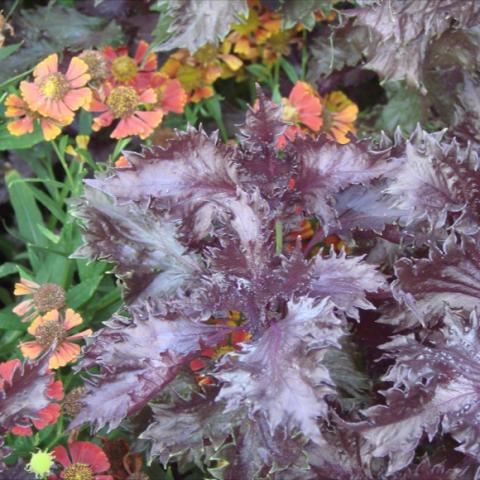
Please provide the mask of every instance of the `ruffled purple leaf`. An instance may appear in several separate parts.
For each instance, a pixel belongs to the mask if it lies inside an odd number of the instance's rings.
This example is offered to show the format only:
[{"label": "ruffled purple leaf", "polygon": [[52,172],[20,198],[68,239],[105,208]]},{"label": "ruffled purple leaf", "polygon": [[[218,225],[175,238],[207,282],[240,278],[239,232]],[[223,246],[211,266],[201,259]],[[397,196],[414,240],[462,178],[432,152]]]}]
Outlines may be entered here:
[{"label": "ruffled purple leaf", "polygon": [[405,159],[395,178],[386,189],[386,193],[392,195],[396,207],[405,211],[408,216],[408,223],[414,223],[426,219],[432,229],[439,229],[445,226],[450,226],[465,234],[472,234],[479,230],[478,214],[480,206],[480,178],[478,158],[472,147],[462,148],[454,141],[450,143],[443,141],[443,132],[428,134],[419,127],[405,144],[405,149],[401,156],[405,155]]},{"label": "ruffled purple leaf", "polygon": [[[287,316],[282,319],[275,319],[257,342],[246,345],[240,354],[229,357],[227,364],[214,374],[219,380],[225,382],[217,399],[226,402],[227,411],[237,408],[247,402],[252,413],[260,411],[266,415],[272,434],[279,425],[290,429],[298,429],[306,436],[316,441],[321,441],[316,418],[326,417],[327,409],[324,397],[333,391],[328,370],[320,363],[327,346],[338,346],[338,339],[342,334],[341,321],[333,314],[333,305],[326,300],[317,304],[311,299],[303,298],[297,302],[289,302]],[[302,408],[297,408],[300,403]]]},{"label": "ruffled purple leaf", "polygon": [[384,0],[376,4],[344,13],[355,17],[355,25],[369,28],[370,36],[365,48],[368,61],[365,67],[378,73],[382,79],[391,81],[400,80],[405,80],[411,85],[426,91],[423,82],[423,67],[430,43],[450,29],[465,28],[477,24],[480,19],[480,4],[475,0],[435,0],[420,3],[416,0]]},{"label": "ruffled purple leaf", "polygon": [[194,311],[172,312],[164,310],[156,311],[149,308],[134,312],[133,321],[118,316],[107,322],[105,328],[97,332],[86,349],[81,367],[84,369],[96,366],[101,368],[100,374],[92,377],[86,393],[82,398],[83,408],[81,412],[71,423],[71,428],[82,424],[94,418],[98,429],[109,423],[111,429],[116,427],[124,417],[137,412],[164,389],[176,376],[184,365],[192,359],[192,355],[204,348],[218,344],[233,330],[229,326],[205,324],[204,319],[194,317]]},{"label": "ruffled purple leaf", "polygon": [[393,473],[406,467],[413,460],[416,448],[424,434],[431,440],[438,434],[440,426],[442,433],[449,433],[459,444],[457,449],[479,460],[480,456],[480,390],[478,384],[480,377],[480,339],[476,311],[472,312],[469,319],[457,313],[447,310],[444,320],[444,327],[430,338],[431,345],[418,343],[413,336],[398,336],[384,347],[396,361],[383,380],[393,382],[393,387],[385,392],[386,404],[372,407],[364,411],[368,420],[360,428],[364,437],[371,444],[371,454],[375,457],[390,456],[389,473]]},{"label": "ruffled purple leaf", "polygon": [[368,185],[370,181],[387,173],[394,168],[396,162],[389,162],[389,149],[382,151],[373,149],[370,141],[353,141],[344,145],[339,144],[323,135],[316,140],[297,140],[294,147],[298,155],[298,173],[295,179],[295,191],[298,201],[305,205],[307,211],[318,216],[326,230],[333,227],[340,227],[338,221],[333,198],[335,194],[351,185]]},{"label": "ruffled purple leaf", "polygon": [[167,5],[166,14],[173,18],[168,30],[170,37],[155,47],[155,51],[165,51],[180,48],[187,48],[192,54],[199,48],[208,43],[216,44],[224,38],[230,30],[232,23],[238,23],[241,16],[248,16],[248,6],[246,0],[203,0],[199,2],[192,0],[161,0],[158,5]]},{"label": "ruffled purple leaf", "polygon": [[395,274],[397,278],[392,284],[392,290],[395,297],[403,307],[398,314],[391,317],[386,317],[383,321],[405,327],[409,327],[420,324],[424,325],[436,323],[442,318],[445,306],[453,308],[462,308],[468,311],[480,306],[480,256],[478,248],[478,243],[475,238],[463,237],[459,244],[454,235],[450,235],[444,243],[442,248],[432,247],[428,258],[418,259],[402,258],[395,263]]},{"label": "ruffled purple leaf", "polygon": [[224,406],[214,401],[215,394],[212,390],[203,394],[195,393],[188,399],[177,398],[172,405],[152,405],[153,415],[153,421],[149,426],[146,431],[141,434],[140,438],[152,441],[151,456],[157,457],[165,466],[170,458],[180,456],[186,453],[190,458],[200,459],[204,462],[208,461],[210,455],[224,443],[229,435],[233,434],[234,426],[238,418],[237,412],[223,413]]},{"label": "ruffled purple leaf", "polygon": [[132,164],[131,168],[115,169],[109,177],[102,179],[86,180],[86,184],[115,198],[120,204],[134,202],[145,208],[161,211],[168,208],[180,215],[184,222],[184,226],[188,225],[191,229],[190,233],[196,238],[202,238],[213,230],[212,221],[225,212],[223,204],[227,199],[236,198],[238,176],[237,167],[234,162],[235,150],[219,143],[216,134],[209,137],[204,133],[192,129],[185,133],[178,133],[165,149],[158,147],[144,150],[142,155],[128,153],[128,160]]},{"label": "ruffled purple leaf", "polygon": [[202,269],[197,256],[187,251],[186,247],[179,242],[178,223],[165,215],[161,216],[151,210],[142,209],[134,204],[119,204],[106,194],[86,186],[84,198],[77,203],[71,213],[83,221],[84,244],[75,253],[75,257],[84,257],[94,260],[107,260],[115,264],[114,273],[121,278],[126,288],[126,300],[130,303],[151,297],[160,298],[191,286],[193,280],[201,274]]},{"label": "ruffled purple leaf", "polygon": [[313,262],[311,270],[311,281],[309,285],[309,295],[316,299],[328,298],[346,315],[359,320],[358,308],[366,310],[375,308],[366,297],[366,292],[375,292],[387,286],[384,276],[372,265],[362,261],[362,257],[349,257],[343,252],[337,256],[332,249],[329,257],[318,256]]},{"label": "ruffled purple leaf", "polygon": [[40,361],[36,363],[22,363],[18,360],[12,360],[0,364],[0,432],[5,432],[13,426],[24,417],[35,418],[38,411],[47,406],[51,402],[46,395],[48,385],[52,379],[52,375],[48,368],[48,355],[44,355]]},{"label": "ruffled purple leaf", "polygon": [[290,435],[286,429],[279,427],[271,434],[268,422],[262,413],[258,412],[244,421],[233,430],[232,440],[224,445],[212,458],[218,466],[208,469],[215,479],[224,480],[236,480],[240,478],[270,478],[277,480],[289,478],[289,474],[294,472],[302,478],[308,474],[309,467],[303,450],[306,440],[298,435]]}]

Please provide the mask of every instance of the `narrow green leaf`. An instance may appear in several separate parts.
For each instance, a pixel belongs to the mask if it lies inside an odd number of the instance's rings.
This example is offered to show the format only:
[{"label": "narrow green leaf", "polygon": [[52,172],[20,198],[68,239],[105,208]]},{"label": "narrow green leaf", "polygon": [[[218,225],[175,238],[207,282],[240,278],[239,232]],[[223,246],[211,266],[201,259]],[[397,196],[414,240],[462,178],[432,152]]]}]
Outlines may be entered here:
[{"label": "narrow green leaf", "polygon": [[11,203],[14,210],[16,219],[21,237],[24,241],[32,243],[39,246],[47,246],[48,242],[37,226],[44,225],[42,216],[29,185],[21,181],[22,179],[20,175],[17,171],[13,170],[6,174],[6,181]]},{"label": "narrow green leaf", "polygon": [[1,265],[0,266],[0,278],[3,278],[13,274],[15,274],[18,272],[16,263],[8,262]]},{"label": "narrow green leaf", "polygon": [[22,42],[19,43],[10,45],[0,48],[0,61],[1,61],[9,57],[22,46]]},{"label": "narrow green leaf", "polygon": [[282,58],[280,60],[280,64],[282,68],[292,83],[296,83],[299,79],[299,77],[295,69],[292,64],[289,63],[286,59]]},{"label": "narrow green leaf", "polygon": [[52,243],[57,244],[60,242],[61,238],[59,235],[55,234],[50,230],[44,226],[43,225],[39,225],[38,227],[40,232],[48,239],[52,242]]}]

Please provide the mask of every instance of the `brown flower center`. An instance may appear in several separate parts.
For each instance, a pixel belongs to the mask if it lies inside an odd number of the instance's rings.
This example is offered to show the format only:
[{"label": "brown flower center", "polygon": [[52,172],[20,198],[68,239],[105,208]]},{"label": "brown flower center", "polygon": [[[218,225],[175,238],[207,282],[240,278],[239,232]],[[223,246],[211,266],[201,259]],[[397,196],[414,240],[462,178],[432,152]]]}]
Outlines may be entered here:
[{"label": "brown flower center", "polygon": [[69,83],[63,74],[56,72],[58,73],[52,73],[48,75],[41,81],[40,85],[40,89],[45,96],[50,99],[57,100],[61,99],[68,92],[69,88]]},{"label": "brown flower center", "polygon": [[69,466],[64,470],[63,475],[64,480],[93,480],[93,473],[91,467],[85,464],[79,463],[74,463]]},{"label": "brown flower center", "polygon": [[89,73],[92,81],[101,80],[105,79],[108,75],[108,70],[107,63],[104,57],[101,53],[94,50],[86,50],[78,57],[86,63],[89,69]]},{"label": "brown flower center", "polygon": [[61,322],[54,320],[49,320],[40,325],[35,332],[35,336],[38,343],[44,348],[48,348],[55,340],[60,344],[66,336],[66,332]]},{"label": "brown flower center", "polygon": [[37,291],[33,295],[33,301],[36,308],[41,315],[51,310],[58,310],[64,307],[66,298],[64,289],[58,285],[50,283],[48,283],[39,287]]},{"label": "brown flower center", "polygon": [[124,55],[118,57],[114,60],[113,60],[111,69],[113,77],[120,82],[128,82],[134,79],[138,71],[138,68],[136,63],[131,57]]},{"label": "brown flower center", "polygon": [[82,403],[81,399],[87,389],[84,386],[74,388],[74,389],[66,395],[63,405],[64,411],[68,416],[75,417],[79,413],[82,407]]},{"label": "brown flower center", "polygon": [[109,95],[106,102],[111,111],[116,118],[127,117],[133,114],[136,109],[137,109],[139,101],[139,97],[135,90],[131,87],[124,86],[120,86],[113,89]]}]

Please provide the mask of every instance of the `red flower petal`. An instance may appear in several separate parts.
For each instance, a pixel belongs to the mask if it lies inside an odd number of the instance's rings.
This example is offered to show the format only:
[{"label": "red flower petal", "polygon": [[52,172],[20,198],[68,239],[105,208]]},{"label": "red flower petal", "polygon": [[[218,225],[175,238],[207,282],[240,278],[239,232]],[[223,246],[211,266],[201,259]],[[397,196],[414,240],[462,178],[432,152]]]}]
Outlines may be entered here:
[{"label": "red flower petal", "polygon": [[62,446],[57,446],[53,451],[56,461],[65,467],[68,467],[72,462],[70,459],[66,449]]},{"label": "red flower petal", "polygon": [[109,469],[110,465],[109,461],[104,451],[97,445],[93,443],[84,441],[77,441],[69,444],[69,448],[73,464],[74,463],[82,463],[91,466],[93,473],[100,473]]}]

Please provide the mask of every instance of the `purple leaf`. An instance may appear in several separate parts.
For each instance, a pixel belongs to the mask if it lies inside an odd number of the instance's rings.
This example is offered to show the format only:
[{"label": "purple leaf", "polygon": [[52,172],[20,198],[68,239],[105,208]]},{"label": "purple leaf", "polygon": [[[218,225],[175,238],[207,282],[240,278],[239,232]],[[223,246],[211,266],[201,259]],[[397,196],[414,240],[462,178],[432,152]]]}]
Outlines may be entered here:
[{"label": "purple leaf", "polygon": [[179,289],[184,289],[191,285],[195,278],[199,276],[202,270],[197,256],[188,252],[178,239],[178,224],[166,215],[162,217],[150,210],[146,211],[133,204],[118,204],[106,195],[90,187],[86,187],[84,199],[80,200],[71,212],[84,222],[84,245],[75,253],[75,257],[85,257],[96,260],[103,259],[116,263],[114,272],[123,280],[127,290],[126,297],[128,303],[137,302],[143,299],[164,297],[175,292]]},{"label": "purple leaf", "polygon": [[[287,316],[280,320],[272,321],[271,326],[255,344],[245,345],[242,353],[230,356],[227,366],[221,368],[214,376],[225,383],[220,392],[218,399],[227,402],[227,411],[234,409],[247,402],[252,413],[260,410],[265,413],[272,434],[279,425],[290,429],[299,428],[303,434],[316,441],[321,441],[316,419],[320,417],[325,417],[327,413],[327,406],[324,400],[325,395],[333,392],[328,370],[320,363],[327,347],[338,345],[337,340],[342,335],[341,322],[333,313],[333,306],[326,299],[316,305],[312,299],[303,298],[297,302],[289,302]],[[302,409],[296,408],[301,403]]]},{"label": "purple leaf", "polygon": [[122,419],[138,411],[163,390],[176,376],[182,367],[192,359],[192,355],[209,346],[215,346],[233,330],[230,326],[206,324],[202,319],[195,318],[193,311],[171,312],[164,309],[157,311],[147,307],[135,312],[133,321],[118,316],[106,323],[106,327],[95,334],[85,351],[82,368],[101,367],[101,373],[93,378],[82,401],[84,405],[82,410],[69,427],[78,426],[94,418],[98,429],[108,423],[111,428],[116,428]]},{"label": "purple leaf", "polygon": [[50,401],[46,395],[48,385],[52,379],[52,375],[48,369],[48,355],[44,355],[40,361],[34,364],[30,363],[26,363],[22,364],[19,360],[11,360],[0,364],[0,431],[5,431],[9,429],[24,417],[36,418],[37,412],[48,405]]},{"label": "purple leaf", "polygon": [[480,256],[475,238],[463,237],[459,244],[452,233],[445,242],[442,249],[432,247],[428,258],[420,259],[402,258],[395,263],[395,273],[397,278],[392,284],[392,290],[395,297],[403,307],[398,314],[390,318],[386,317],[386,323],[398,324],[405,328],[420,324],[435,324],[442,316],[446,305],[455,308],[463,308],[469,311],[480,305]]},{"label": "purple leaf", "polygon": [[[151,456],[157,456],[165,466],[171,457],[177,457],[183,453],[193,451],[190,456],[205,461],[209,459],[208,450],[211,455],[215,449],[219,448],[233,431],[233,426],[236,421],[237,412],[223,413],[224,407],[221,403],[217,403],[213,400],[215,396],[211,391],[204,395],[195,392],[188,400],[178,399],[171,405],[152,405],[154,420],[140,438],[152,441]],[[207,444],[212,446],[207,449]]]},{"label": "purple leaf", "polygon": [[[442,141],[443,132],[427,133],[418,127],[406,143],[404,152],[405,159],[395,178],[386,189],[386,193],[392,195],[396,206],[408,214],[408,223],[414,223],[424,219],[428,220],[432,229],[439,229],[450,223],[456,230],[466,234],[472,234],[479,230],[478,214],[480,206],[478,193],[480,189],[480,178],[478,158],[476,154],[470,147],[463,149],[454,141],[450,143]],[[453,221],[449,221],[449,215],[453,215]]]},{"label": "purple leaf", "polygon": [[383,79],[391,81],[400,80],[405,80],[411,85],[421,89],[426,92],[423,82],[422,69],[429,45],[454,25],[456,29],[475,25],[479,21],[480,11],[480,4],[475,0],[435,0],[420,3],[416,0],[385,0],[376,4],[344,13],[356,17],[355,25],[367,27],[370,31],[370,37],[366,47],[368,62],[364,67],[376,71]]},{"label": "purple leaf", "polygon": [[329,257],[317,256],[313,263],[311,271],[311,281],[309,287],[309,295],[315,298],[330,298],[333,303],[348,316],[358,320],[359,316],[358,309],[372,309],[376,308],[366,299],[366,292],[375,292],[387,286],[384,276],[372,265],[362,261],[362,257],[347,257],[344,252],[337,256],[332,249]]},{"label": "purple leaf", "polygon": [[115,170],[112,175],[102,180],[86,180],[87,184],[115,198],[120,204],[134,202],[146,208],[158,211],[170,208],[186,216],[185,223],[189,223],[189,218],[195,238],[202,238],[213,230],[212,221],[224,213],[223,202],[236,197],[238,177],[237,167],[233,160],[237,152],[232,148],[219,144],[216,134],[209,137],[204,133],[191,129],[185,133],[177,133],[177,137],[171,140],[167,148],[156,147],[144,150],[143,155],[129,154],[128,159],[133,167]]},{"label": "purple leaf", "polygon": [[168,8],[166,14],[174,18],[168,30],[171,35],[167,40],[156,46],[156,51],[164,51],[179,48],[187,48],[192,54],[200,47],[209,43],[216,44],[226,36],[230,29],[232,23],[238,23],[241,16],[248,16],[248,6],[246,0],[203,0],[199,2],[192,0],[161,0],[158,5],[167,5]]},{"label": "purple leaf", "polygon": [[333,200],[333,195],[351,185],[367,184],[372,180],[386,174],[396,166],[396,162],[388,162],[389,154],[389,149],[374,151],[369,141],[352,141],[346,145],[341,145],[323,135],[316,140],[297,140],[294,146],[298,153],[298,174],[295,185],[299,198],[309,212],[317,215],[327,229],[333,226],[339,228],[338,222]]},{"label": "purple leaf", "polygon": [[449,433],[459,444],[457,449],[472,456],[478,461],[480,457],[480,390],[478,382],[480,378],[480,344],[478,318],[474,310],[468,319],[448,309],[444,318],[444,327],[429,338],[431,345],[418,343],[412,336],[400,336],[383,346],[396,361],[383,380],[393,382],[393,386],[385,394],[387,404],[371,407],[364,412],[368,420],[361,428],[362,434],[371,445],[371,454],[375,457],[390,456],[389,473],[393,473],[407,466],[412,460],[420,440],[425,433],[431,441],[437,435],[440,425],[443,433]]}]

